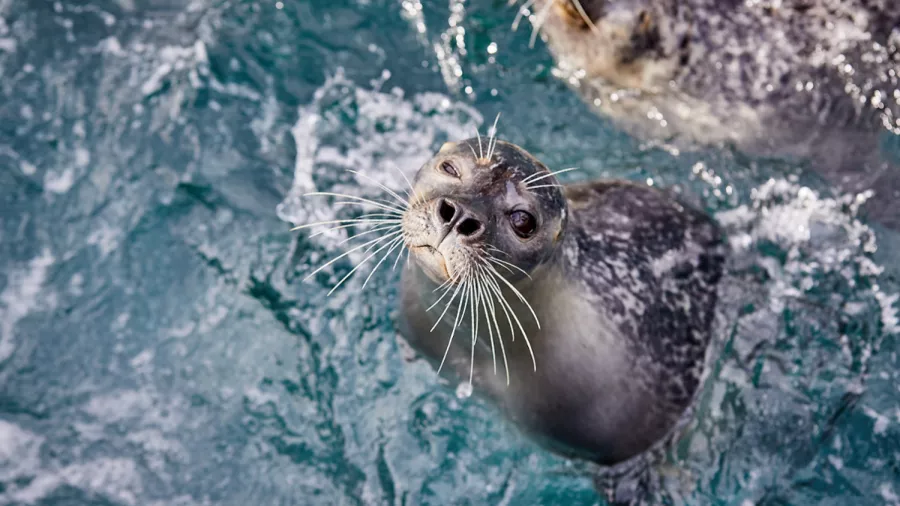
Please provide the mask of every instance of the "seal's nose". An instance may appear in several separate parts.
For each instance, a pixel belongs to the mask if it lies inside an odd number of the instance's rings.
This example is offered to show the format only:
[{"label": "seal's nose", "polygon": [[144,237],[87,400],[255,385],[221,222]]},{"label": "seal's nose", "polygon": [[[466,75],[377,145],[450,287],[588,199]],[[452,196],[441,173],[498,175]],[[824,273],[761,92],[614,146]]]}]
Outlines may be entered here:
[{"label": "seal's nose", "polygon": [[456,227],[457,233],[469,239],[473,239],[481,235],[484,227],[481,222],[473,217],[464,217]]},{"label": "seal's nose", "polygon": [[445,225],[452,225],[456,218],[457,210],[454,204],[444,199],[440,199],[437,203],[436,209],[438,217],[441,223]]},{"label": "seal's nose", "polygon": [[453,230],[461,236],[467,239],[474,239],[480,236],[484,230],[484,226],[481,220],[475,214],[464,208],[461,204],[445,199],[439,199],[435,205],[436,216],[443,229],[441,241]]},{"label": "seal's nose", "polygon": [[556,8],[564,21],[574,28],[584,30],[595,29],[600,22],[610,31],[621,36],[633,35],[640,36],[651,31],[654,26],[653,17],[646,0],[563,0],[555,2]]}]

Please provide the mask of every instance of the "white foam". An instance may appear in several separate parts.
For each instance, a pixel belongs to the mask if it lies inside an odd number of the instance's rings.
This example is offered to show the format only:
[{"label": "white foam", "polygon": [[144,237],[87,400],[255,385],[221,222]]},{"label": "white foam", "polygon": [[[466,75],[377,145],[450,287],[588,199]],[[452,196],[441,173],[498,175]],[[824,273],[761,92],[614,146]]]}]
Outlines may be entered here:
[{"label": "white foam", "polygon": [[895,506],[900,504],[900,497],[894,492],[893,487],[890,483],[883,483],[879,488],[879,493],[889,506]]},{"label": "white foam", "polygon": [[0,420],[0,481],[7,482],[32,475],[35,469],[40,468],[40,460],[39,451],[44,442],[43,438],[4,420]]},{"label": "white foam", "polygon": [[186,461],[188,453],[181,443],[174,439],[168,437],[161,431],[157,429],[145,429],[128,433],[126,439],[130,442],[141,446],[144,452],[143,454],[148,463],[148,467],[158,476],[168,481],[169,476],[166,472],[167,461]]},{"label": "white foam", "polygon": [[104,258],[118,248],[122,233],[122,229],[109,226],[105,221],[95,220],[93,228],[87,238],[87,243],[91,245],[97,246]]},{"label": "white foam", "polygon": [[51,306],[54,302],[54,297],[50,297],[43,301],[39,299],[49,268],[56,261],[49,249],[44,249],[41,254],[30,261],[26,270],[12,272],[7,285],[0,297],[0,354],[0,362],[6,360],[14,351],[15,328],[18,322],[32,311],[39,308]]},{"label": "white foam", "polygon": [[[0,502],[5,503],[4,499],[17,503],[33,504],[46,497],[63,484],[108,497],[129,505],[136,504],[143,488],[136,464],[131,459],[115,458],[103,458],[57,468],[41,465],[40,450],[45,443],[44,438],[0,419],[0,480],[7,484],[4,494],[0,494]],[[142,439],[149,442],[143,446],[153,449],[160,447],[152,436]],[[160,450],[175,454],[172,448],[164,446]]]},{"label": "white foam", "polygon": [[154,351],[152,349],[148,349],[143,351],[129,361],[131,367],[142,372],[149,372],[148,369],[150,365],[151,365],[155,355]]},{"label": "white foam", "polygon": [[167,431],[176,430],[181,424],[183,417],[183,410],[177,399],[143,390],[122,390],[103,395],[96,395],[92,397],[83,410],[103,423],[108,424],[132,420],[139,420],[142,427],[155,428]]},{"label": "white foam", "polygon": [[75,165],[81,168],[86,167],[90,162],[90,152],[86,149],[82,147],[75,148]]},{"label": "white foam", "polygon": [[69,191],[74,184],[75,174],[73,168],[65,168],[62,172],[50,171],[45,174],[44,181],[44,185],[45,189],[53,193],[59,194],[63,194]]},{"label": "white foam", "polygon": [[244,389],[244,397],[254,409],[259,409],[266,405],[271,403],[272,405],[277,406],[279,399],[276,394],[262,391],[255,387],[249,387]]},{"label": "white foam", "polygon": [[874,420],[873,433],[877,435],[881,435],[885,433],[890,422],[890,420],[887,416],[883,415],[868,407],[864,407],[863,410],[865,414]]},{"label": "white foam", "polygon": [[[858,209],[871,196],[870,192],[833,198],[819,196],[817,192],[785,179],[771,179],[751,192],[752,203],[717,214],[716,218],[729,232],[732,247],[738,252],[746,252],[759,240],[773,241],[787,252],[784,264],[772,258],[764,258],[760,262],[774,280],[769,285],[772,309],[779,312],[785,298],[798,298],[815,284],[815,274],[825,272],[838,273],[845,278],[850,286],[856,286],[856,275],[876,277],[885,270],[868,256],[877,250],[876,236],[872,230],[857,218]],[[873,279],[873,287],[869,291],[880,311],[885,333],[900,333],[900,323],[895,306],[900,296],[883,292]],[[868,304],[854,300],[844,308],[850,314],[858,314],[864,311]]]},{"label": "white foam", "polygon": [[0,38],[0,51],[4,51],[10,53],[15,53],[17,49],[17,41],[13,38],[3,37],[5,38]]},{"label": "white foam", "polygon": [[41,473],[25,487],[8,494],[15,502],[34,503],[46,497],[62,485],[67,485],[111,498],[117,501],[130,505],[138,504],[138,496],[143,492],[143,485],[134,460],[120,459],[99,459],[64,467],[56,471],[49,471]]},{"label": "white foam", "polygon": [[900,334],[900,318],[898,318],[897,309],[895,305],[900,297],[897,293],[888,295],[877,289],[874,294],[881,308],[881,317],[885,333]]},{"label": "white foam", "polygon": [[141,87],[142,94],[146,96],[161,90],[165,81],[173,72],[187,70],[189,79],[193,82],[197,79],[194,71],[201,65],[208,63],[208,57],[204,41],[197,40],[192,46],[185,47],[179,46],[167,46],[160,48],[156,55],[159,62],[151,74],[144,82]]},{"label": "white foam", "polygon": [[[303,197],[311,191],[329,191],[359,196],[374,196],[382,194],[379,183],[402,195],[408,187],[403,177],[412,178],[420,166],[432,156],[443,140],[457,140],[473,136],[482,118],[471,106],[453,101],[445,95],[434,93],[416,94],[408,98],[399,88],[388,92],[358,88],[339,71],[317,91],[311,104],[300,108],[298,121],[291,130],[297,149],[292,187],[277,209],[278,218],[294,224],[300,224],[335,219],[335,210],[323,205],[322,197]],[[358,176],[352,184],[338,183],[326,188],[316,185],[319,177],[334,178],[336,171],[352,170],[361,172],[376,182]],[[353,125],[345,125],[333,111],[335,103],[349,110],[356,110],[358,115]],[[317,236],[321,243],[335,243],[346,235],[342,233]]]},{"label": "white foam", "polygon": [[844,465],[843,459],[839,457],[833,455],[829,455],[827,458],[834,468],[839,471],[843,469]]},{"label": "white foam", "polygon": [[23,174],[28,175],[34,175],[37,171],[36,167],[32,164],[26,161],[22,160],[20,163],[20,168]]}]

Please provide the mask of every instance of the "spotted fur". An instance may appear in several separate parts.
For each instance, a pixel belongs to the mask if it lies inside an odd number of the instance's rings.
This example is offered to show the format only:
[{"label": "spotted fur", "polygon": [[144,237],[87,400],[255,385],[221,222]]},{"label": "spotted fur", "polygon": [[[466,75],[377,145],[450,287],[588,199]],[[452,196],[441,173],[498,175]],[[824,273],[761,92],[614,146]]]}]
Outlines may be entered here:
[{"label": "spotted fur", "polygon": [[[611,466],[641,455],[671,434],[692,404],[703,369],[724,259],[723,245],[718,227],[708,215],[685,204],[663,190],[627,182],[603,181],[562,187],[545,166],[517,146],[499,142],[493,159],[476,163],[471,143],[463,142],[425,164],[417,177],[416,192],[425,196],[404,228],[415,259],[404,272],[401,331],[410,344],[435,363],[447,364],[444,373],[461,380],[473,374],[475,390],[490,399],[525,431],[557,452]],[[508,357],[509,382],[498,371],[488,325],[477,326],[472,340],[452,336],[465,335],[473,328],[429,310],[454,283],[432,268],[435,248],[440,249],[451,273],[465,264],[453,251],[466,247],[469,257],[494,253],[524,274],[511,270],[504,275],[516,286],[504,296],[521,315],[529,315],[515,297],[520,293],[533,309],[535,318],[524,317],[518,339],[509,321],[494,327],[505,341],[504,361]],[[470,241],[457,236],[431,233],[439,219],[432,209],[444,199],[452,199],[481,216],[487,229],[480,239]],[[545,228],[529,240],[504,239],[503,205],[530,199]],[[435,171],[448,159],[461,168],[461,179],[436,176]],[[523,181],[546,174],[535,194]],[[418,254],[418,244],[431,246],[429,252]],[[450,315],[457,311],[447,301]]]},{"label": "spotted fur", "polygon": [[679,413],[687,407],[696,391],[710,337],[710,329],[717,298],[716,287],[722,273],[724,249],[718,227],[707,215],[684,205],[667,193],[650,187],[624,182],[599,182],[567,187],[567,194],[572,212],[570,232],[572,238],[561,252],[571,276],[583,281],[598,303],[598,310],[605,312],[627,339],[633,367],[643,373],[636,375],[666,408],[669,413]]}]

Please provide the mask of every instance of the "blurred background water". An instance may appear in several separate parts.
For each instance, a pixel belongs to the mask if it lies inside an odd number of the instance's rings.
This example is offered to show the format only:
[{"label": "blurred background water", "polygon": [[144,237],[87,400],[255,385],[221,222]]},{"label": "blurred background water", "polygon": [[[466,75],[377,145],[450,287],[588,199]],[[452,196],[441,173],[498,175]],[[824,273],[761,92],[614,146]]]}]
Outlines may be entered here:
[{"label": "blurred background water", "polygon": [[376,194],[344,169],[362,170],[396,188],[395,166],[411,175],[445,139],[467,138],[501,111],[500,136],[530,149],[552,167],[582,167],[571,179],[622,177],[679,188],[698,199],[726,226],[734,252],[723,285],[716,332],[719,351],[693,427],[671,457],[677,469],[654,493],[653,502],[722,505],[900,504],[900,383],[897,350],[900,235],[867,221],[858,208],[866,195],[839,195],[804,167],[713,150],[690,153],[635,140],[593,114],[550,73],[552,61],[543,45],[528,49],[529,30],[509,30],[516,9],[501,1],[330,0],[288,1],[94,1],[0,0],[0,494],[0,504],[80,505],[417,504],[602,504],[578,468],[537,448],[477,399],[461,399],[399,344],[393,327],[398,273],[383,268],[363,292],[360,278],[326,298],[327,289],[353,265],[343,261],[310,283],[301,280],[325,259],[344,250],[339,236],[287,232],[292,224],[338,214],[322,202],[299,198],[310,189]]}]

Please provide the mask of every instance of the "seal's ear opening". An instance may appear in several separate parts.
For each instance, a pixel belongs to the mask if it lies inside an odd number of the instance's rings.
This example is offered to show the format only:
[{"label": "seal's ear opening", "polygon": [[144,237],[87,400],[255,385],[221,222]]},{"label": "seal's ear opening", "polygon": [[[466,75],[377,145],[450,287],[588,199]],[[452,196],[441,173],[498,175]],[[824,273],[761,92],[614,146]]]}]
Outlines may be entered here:
[{"label": "seal's ear opening", "polygon": [[445,142],[441,147],[439,150],[439,153],[445,153],[453,149],[457,146],[457,143],[453,142]]}]

